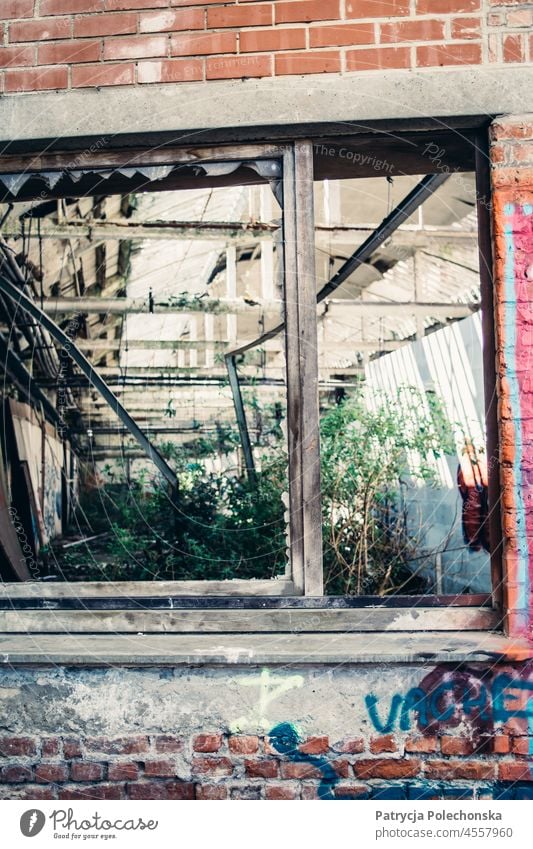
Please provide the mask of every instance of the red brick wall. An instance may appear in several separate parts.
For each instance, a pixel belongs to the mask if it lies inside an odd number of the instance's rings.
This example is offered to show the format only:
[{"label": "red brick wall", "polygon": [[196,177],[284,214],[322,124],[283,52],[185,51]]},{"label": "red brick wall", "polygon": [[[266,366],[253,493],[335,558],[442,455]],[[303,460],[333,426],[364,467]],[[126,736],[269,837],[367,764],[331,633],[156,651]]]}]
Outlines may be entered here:
[{"label": "red brick wall", "polygon": [[269,3],[250,0],[222,3],[212,0],[200,4],[190,0],[1,0],[0,9],[2,46],[0,50],[0,89],[8,93],[98,86],[180,82],[299,74],[342,73],[382,69],[433,68],[442,66],[519,63],[528,61],[532,40],[532,9],[513,0],[365,0],[275,0]]},{"label": "red brick wall", "polygon": [[444,734],[381,735],[333,741],[324,736],[307,738],[293,751],[280,754],[266,737],[209,731],[187,738],[167,734],[85,738],[17,736],[0,736],[0,798],[49,799],[245,799],[288,800],[326,798],[364,799],[369,798],[472,798],[483,799],[496,797],[533,798],[533,788],[528,760],[532,739],[516,720],[508,732],[474,739],[451,732]]},{"label": "red brick wall", "polygon": [[491,128],[491,142],[496,318],[502,501],[504,549],[504,603],[508,618],[508,630],[511,635],[533,637],[533,609],[531,587],[533,576],[533,384],[532,380],[533,352],[533,180],[533,116],[513,117],[509,116],[494,123]]}]

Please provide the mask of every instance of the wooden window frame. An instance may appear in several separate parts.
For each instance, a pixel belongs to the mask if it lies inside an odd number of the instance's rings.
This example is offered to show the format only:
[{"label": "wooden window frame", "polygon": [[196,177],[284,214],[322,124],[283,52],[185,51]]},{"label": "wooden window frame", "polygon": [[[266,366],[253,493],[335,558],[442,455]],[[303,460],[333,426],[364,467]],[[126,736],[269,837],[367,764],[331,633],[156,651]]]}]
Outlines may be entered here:
[{"label": "wooden window frame", "polygon": [[[16,583],[0,585],[0,615],[31,610],[72,611],[77,601],[84,610],[124,611],[130,605],[148,610],[187,609],[190,602],[207,611],[211,606],[226,612],[236,609],[352,610],[351,629],[378,630],[390,628],[380,609],[415,608],[428,614],[410,623],[409,630],[431,630],[431,611],[438,607],[461,608],[463,613],[442,630],[500,628],[501,584],[501,547],[498,542],[491,553],[493,594],[462,596],[415,596],[343,598],[323,597],[322,534],[320,472],[316,291],[314,259],[313,174],[313,142],[305,139],[278,144],[242,144],[189,148],[177,147],[92,152],[86,170],[137,165],[184,164],[265,159],[278,161],[282,169],[285,342],[287,378],[290,555],[287,575],[272,580],[85,583]],[[489,211],[490,188],[486,150],[486,133],[476,136],[476,166],[480,243],[484,347],[484,368],[489,456],[497,456],[497,427],[495,386],[491,248]],[[70,170],[75,154],[68,152],[0,156],[0,172],[4,172]],[[491,473],[493,505],[499,503],[498,475]],[[490,530],[501,540],[498,510],[494,510]],[[89,618],[84,630],[95,631],[95,622]]]}]

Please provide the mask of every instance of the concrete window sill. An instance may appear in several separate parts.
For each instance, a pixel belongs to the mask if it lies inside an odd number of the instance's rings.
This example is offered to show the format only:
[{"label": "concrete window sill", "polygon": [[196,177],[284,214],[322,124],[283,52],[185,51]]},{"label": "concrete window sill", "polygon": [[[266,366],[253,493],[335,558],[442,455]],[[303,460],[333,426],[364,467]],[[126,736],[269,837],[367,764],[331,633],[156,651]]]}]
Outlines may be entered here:
[{"label": "concrete window sill", "polygon": [[0,657],[3,664],[11,666],[30,665],[104,666],[110,664],[122,666],[275,665],[351,664],[388,663],[480,662],[519,661],[533,657],[533,647],[525,641],[511,640],[496,632],[432,632],[415,633],[399,632],[391,633],[209,634],[32,634],[0,635]]}]

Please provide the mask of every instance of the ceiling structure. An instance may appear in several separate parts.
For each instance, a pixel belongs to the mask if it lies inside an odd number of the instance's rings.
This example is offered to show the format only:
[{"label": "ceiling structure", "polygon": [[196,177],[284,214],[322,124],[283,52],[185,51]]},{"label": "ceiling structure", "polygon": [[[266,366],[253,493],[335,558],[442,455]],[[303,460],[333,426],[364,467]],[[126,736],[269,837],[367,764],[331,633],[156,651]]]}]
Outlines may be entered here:
[{"label": "ceiling structure", "polygon": [[[174,191],[146,191],[78,198],[15,203],[2,222],[2,233],[17,256],[35,301],[74,339],[142,428],[152,433],[167,433],[180,442],[235,418],[224,355],[254,341],[279,324],[283,315],[281,261],[281,211],[268,184],[227,186]],[[479,309],[479,274],[474,175],[459,172],[451,177],[332,294],[317,306],[319,325],[319,375],[324,392],[355,380],[369,361]],[[399,176],[392,179],[324,180],[315,183],[316,262],[318,292],[397,204],[420,181],[418,176]],[[65,375],[70,423],[82,440],[90,430],[93,457],[113,456],[128,447],[120,421],[73,367]],[[3,298],[4,324],[2,332],[53,403],[59,365],[58,352],[45,332],[35,333]],[[243,383],[251,382],[267,401],[280,397],[285,379],[283,332],[239,357],[239,375]]]}]

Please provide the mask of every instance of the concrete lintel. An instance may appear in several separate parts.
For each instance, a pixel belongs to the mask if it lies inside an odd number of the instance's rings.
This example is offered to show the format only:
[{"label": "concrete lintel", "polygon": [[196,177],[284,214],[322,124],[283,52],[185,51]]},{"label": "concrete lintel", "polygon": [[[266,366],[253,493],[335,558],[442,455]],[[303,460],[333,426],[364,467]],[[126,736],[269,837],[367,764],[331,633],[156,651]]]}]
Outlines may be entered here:
[{"label": "concrete lintel", "polygon": [[[480,67],[364,72],[345,76],[317,75],[192,83],[45,92],[0,97],[0,141],[19,143],[20,147],[31,147],[30,142],[106,137],[109,144],[115,136],[171,133],[175,139],[190,143],[204,131],[225,129],[229,140],[235,138],[236,129],[353,122],[367,125],[382,121],[420,122],[424,118],[442,118],[442,130],[447,128],[446,117],[457,119],[463,116],[492,116],[533,111],[533,66],[519,66],[505,68]],[[346,131],[352,133],[358,128],[347,124]]]}]

